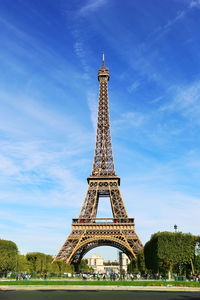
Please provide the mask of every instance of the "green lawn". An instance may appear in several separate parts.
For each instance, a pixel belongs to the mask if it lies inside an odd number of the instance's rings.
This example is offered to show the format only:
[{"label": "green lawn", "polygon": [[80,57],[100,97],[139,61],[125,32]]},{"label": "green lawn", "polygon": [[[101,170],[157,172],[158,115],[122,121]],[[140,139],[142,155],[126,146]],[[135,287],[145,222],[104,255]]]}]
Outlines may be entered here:
[{"label": "green lawn", "polygon": [[192,287],[200,287],[200,284],[197,282],[190,282],[170,281],[119,281],[106,281],[88,280],[84,281],[82,280],[78,281],[60,280],[62,281],[46,280],[40,280],[17,281],[8,281],[0,280],[0,285],[60,285],[78,285],[82,286],[91,285],[105,286],[103,285],[114,286],[164,286],[169,285],[173,286]]}]

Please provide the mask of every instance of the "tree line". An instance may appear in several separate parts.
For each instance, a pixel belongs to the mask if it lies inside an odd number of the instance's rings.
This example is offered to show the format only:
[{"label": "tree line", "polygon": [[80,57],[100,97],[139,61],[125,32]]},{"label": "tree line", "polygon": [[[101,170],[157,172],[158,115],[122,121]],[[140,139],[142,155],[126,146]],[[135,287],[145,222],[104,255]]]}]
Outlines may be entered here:
[{"label": "tree line", "polygon": [[[45,254],[40,252],[28,253],[25,255],[19,254],[18,247],[14,242],[6,240],[0,239],[0,277],[6,277],[10,272],[15,273],[26,273],[31,274],[36,277],[46,273],[57,276],[64,273],[73,273],[74,269],[73,265],[69,265],[62,261],[57,261],[53,262],[53,256]],[[81,264],[84,265],[84,263]]]},{"label": "tree line", "polygon": [[152,235],[150,240],[145,244],[144,249],[138,252],[137,258],[131,261],[128,267],[128,271],[131,273],[135,272],[139,272],[143,274],[147,273],[154,274],[158,273],[167,276],[170,280],[172,274],[183,275],[189,277],[193,274],[200,274],[200,236],[195,236],[191,234],[185,234],[181,232],[174,233],[170,232],[159,232]]},{"label": "tree line", "polygon": [[[169,232],[159,232],[152,235],[150,240],[145,244],[144,249],[138,252],[137,258],[133,259],[128,266],[128,273],[140,272],[142,274],[148,273],[153,274],[159,273],[166,276],[167,274],[170,280],[172,273],[189,277],[192,274],[200,274],[200,236],[195,236],[191,234],[186,234],[179,232],[175,233]],[[58,276],[64,273],[74,273],[74,266],[61,261],[57,261],[53,262],[53,256],[38,252],[30,253],[23,255],[19,253],[17,245],[11,241],[0,239],[0,276],[7,277],[8,273],[19,273],[23,272],[31,274],[35,276],[46,273],[53,276]],[[93,270],[88,267],[87,260],[83,259],[79,266],[79,272],[93,272]]]}]

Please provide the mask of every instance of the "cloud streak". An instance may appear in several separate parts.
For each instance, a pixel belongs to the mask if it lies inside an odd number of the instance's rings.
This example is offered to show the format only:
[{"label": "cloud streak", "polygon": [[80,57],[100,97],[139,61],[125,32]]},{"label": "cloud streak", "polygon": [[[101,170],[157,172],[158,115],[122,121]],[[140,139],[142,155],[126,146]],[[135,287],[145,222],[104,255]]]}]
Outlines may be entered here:
[{"label": "cloud streak", "polygon": [[78,15],[83,16],[85,16],[93,12],[94,12],[101,7],[106,4],[107,1],[105,0],[88,0],[85,5],[84,5],[79,9],[78,14]]},{"label": "cloud streak", "polygon": [[193,123],[194,119],[196,123],[199,124],[200,109],[199,105],[200,97],[200,81],[197,81],[193,82],[189,85],[182,86],[178,86],[174,87],[173,92],[173,97],[172,101],[165,105],[161,105],[160,110],[163,111],[174,111],[181,114],[183,116],[188,119],[192,120]]},{"label": "cloud streak", "polygon": [[131,112],[126,112],[121,114],[119,117],[119,119],[115,120],[112,122],[114,126],[114,127],[119,128],[124,128],[122,129],[129,127],[134,127],[136,128],[141,126],[144,125],[145,121],[147,120],[147,116],[139,112],[133,112],[129,111]]},{"label": "cloud streak", "polygon": [[194,0],[190,1],[190,4],[189,4],[191,8],[200,8],[200,0]]}]

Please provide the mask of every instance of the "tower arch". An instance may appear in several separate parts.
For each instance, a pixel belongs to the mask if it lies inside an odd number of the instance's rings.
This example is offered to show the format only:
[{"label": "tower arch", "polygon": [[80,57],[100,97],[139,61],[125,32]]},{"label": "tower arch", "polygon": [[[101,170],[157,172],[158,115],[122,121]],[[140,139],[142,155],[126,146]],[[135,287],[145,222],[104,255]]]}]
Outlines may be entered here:
[{"label": "tower arch", "polygon": [[81,242],[77,247],[74,252],[69,258],[68,263],[75,264],[75,265],[80,263],[81,259],[91,250],[98,247],[105,246],[110,246],[118,249],[127,255],[130,260],[134,257],[136,257],[135,253],[132,251],[131,247],[127,247],[127,244],[125,238],[124,240],[119,238],[120,237],[115,237],[111,238],[110,236],[105,237],[101,236],[99,236],[97,240],[97,238],[89,238],[85,240],[81,241]]}]

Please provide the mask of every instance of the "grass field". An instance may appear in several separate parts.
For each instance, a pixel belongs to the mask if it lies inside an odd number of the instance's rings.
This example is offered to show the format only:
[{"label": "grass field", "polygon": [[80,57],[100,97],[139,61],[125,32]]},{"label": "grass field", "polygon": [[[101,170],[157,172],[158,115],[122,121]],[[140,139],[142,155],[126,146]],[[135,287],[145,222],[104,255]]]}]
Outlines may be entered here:
[{"label": "grass field", "polygon": [[83,280],[78,281],[60,280],[61,281],[55,280],[38,280],[14,281],[0,280],[0,285],[60,285],[77,285],[84,286],[88,285],[93,286],[91,285],[106,286],[165,286],[169,285],[172,286],[193,287],[200,287],[200,284],[197,282],[190,282],[170,281],[119,281],[105,281],[89,280],[81,281]]}]

